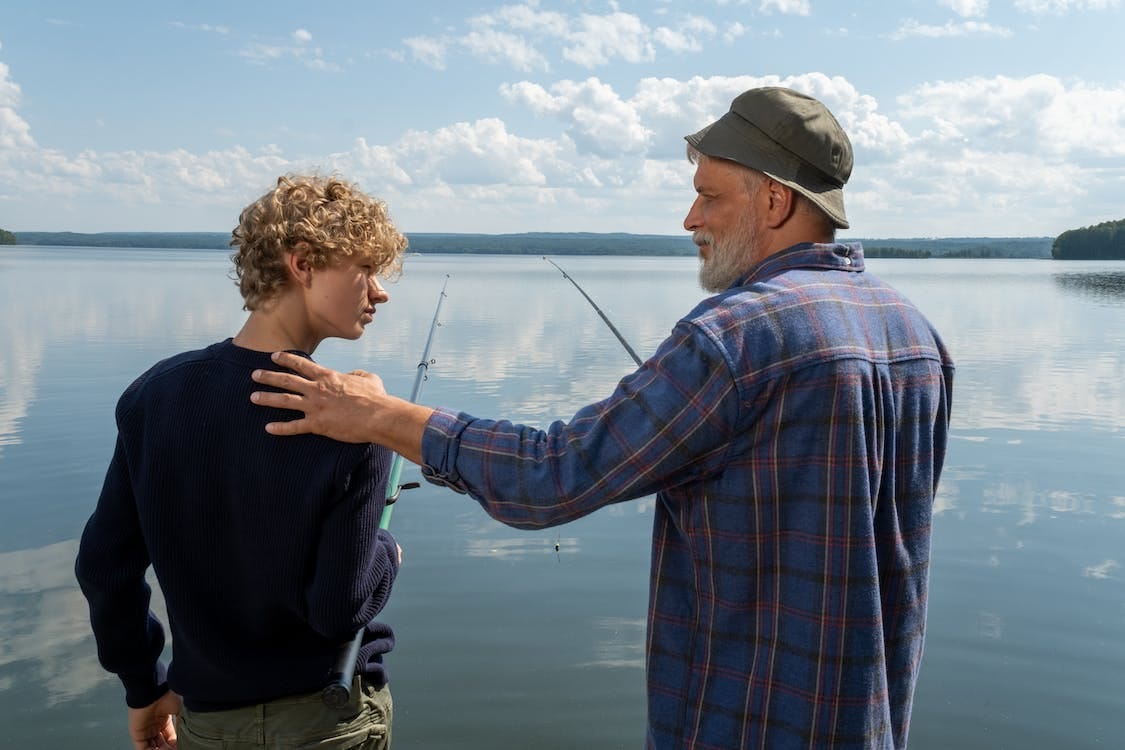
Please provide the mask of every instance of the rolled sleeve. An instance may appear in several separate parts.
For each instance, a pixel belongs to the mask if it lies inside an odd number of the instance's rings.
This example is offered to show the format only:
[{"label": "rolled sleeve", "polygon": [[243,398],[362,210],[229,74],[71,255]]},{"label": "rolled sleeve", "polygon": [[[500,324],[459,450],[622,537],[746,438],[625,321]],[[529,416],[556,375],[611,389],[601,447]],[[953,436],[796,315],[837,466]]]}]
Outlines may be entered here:
[{"label": "rolled sleeve", "polygon": [[457,413],[448,409],[437,408],[428,420],[422,439],[422,458],[421,473],[426,480],[434,484],[446,487],[462,494],[468,494],[468,487],[458,473],[456,467],[460,436],[473,417],[463,413]]}]

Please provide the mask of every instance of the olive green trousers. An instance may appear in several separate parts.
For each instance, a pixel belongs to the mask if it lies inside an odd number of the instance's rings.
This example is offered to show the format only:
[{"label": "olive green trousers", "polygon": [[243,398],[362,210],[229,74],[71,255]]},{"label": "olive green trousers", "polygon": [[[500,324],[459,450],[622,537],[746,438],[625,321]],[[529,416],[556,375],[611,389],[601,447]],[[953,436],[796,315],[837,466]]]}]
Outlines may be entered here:
[{"label": "olive green trousers", "polygon": [[177,723],[178,750],[302,750],[314,748],[321,750],[389,750],[391,737],[392,702],[388,686],[378,690],[357,676],[353,681],[350,702],[339,709],[329,708],[323,703],[319,692],[286,698],[236,709],[212,712],[193,712],[184,707]]}]

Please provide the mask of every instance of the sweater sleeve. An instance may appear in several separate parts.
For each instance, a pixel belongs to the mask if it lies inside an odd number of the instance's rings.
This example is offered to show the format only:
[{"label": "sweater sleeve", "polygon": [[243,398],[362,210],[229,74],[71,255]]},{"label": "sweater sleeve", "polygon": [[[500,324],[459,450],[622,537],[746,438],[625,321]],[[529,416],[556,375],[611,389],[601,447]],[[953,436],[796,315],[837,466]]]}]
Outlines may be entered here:
[{"label": "sweater sleeve", "polygon": [[165,641],[163,626],[150,610],[151,589],[144,577],[150,561],[137,514],[122,441],[119,437],[96,507],[82,534],[75,566],[76,577],[89,606],[91,623],[97,646],[99,660],[105,669],[118,675],[125,687],[127,705],[134,708],[148,706],[168,690],[164,664],[159,660]]},{"label": "sweater sleeve", "polygon": [[385,501],[385,491],[390,461],[389,451],[373,446],[367,446],[360,461],[344,473],[341,496],[328,512],[321,527],[316,569],[306,593],[309,623],[316,631],[329,638],[347,637],[374,619],[387,603],[398,567],[397,545],[392,535],[379,527]]}]

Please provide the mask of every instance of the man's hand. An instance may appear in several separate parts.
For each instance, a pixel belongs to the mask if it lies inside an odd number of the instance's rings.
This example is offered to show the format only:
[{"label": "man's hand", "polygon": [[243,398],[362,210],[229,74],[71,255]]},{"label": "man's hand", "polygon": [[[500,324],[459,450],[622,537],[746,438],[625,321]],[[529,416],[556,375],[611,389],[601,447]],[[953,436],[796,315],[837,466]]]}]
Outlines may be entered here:
[{"label": "man's hand", "polygon": [[170,690],[159,699],[145,708],[128,708],[129,731],[135,750],[144,750],[176,748],[177,740],[174,717],[180,713],[182,705],[181,696]]},{"label": "man's hand", "polygon": [[375,410],[375,399],[386,394],[381,379],[376,375],[358,370],[345,374],[321,366],[305,358],[287,352],[278,352],[273,355],[274,362],[297,373],[293,374],[258,369],[251,375],[256,382],[284,389],[293,393],[254,392],[251,396],[252,403],[303,412],[305,417],[286,422],[267,423],[266,430],[274,435],[291,435],[313,433],[352,443],[371,442],[367,424]]},{"label": "man's hand", "polygon": [[291,353],[276,352],[271,356],[277,364],[292,370],[295,374],[263,370],[255,370],[251,376],[257,382],[289,391],[285,393],[257,391],[250,395],[255,404],[303,412],[304,417],[286,422],[273,422],[266,425],[268,433],[282,436],[312,433],[351,443],[373,442],[387,447],[413,462],[420,463],[422,435],[433,410],[388,395],[380,377],[360,370],[345,374],[324,367]]}]

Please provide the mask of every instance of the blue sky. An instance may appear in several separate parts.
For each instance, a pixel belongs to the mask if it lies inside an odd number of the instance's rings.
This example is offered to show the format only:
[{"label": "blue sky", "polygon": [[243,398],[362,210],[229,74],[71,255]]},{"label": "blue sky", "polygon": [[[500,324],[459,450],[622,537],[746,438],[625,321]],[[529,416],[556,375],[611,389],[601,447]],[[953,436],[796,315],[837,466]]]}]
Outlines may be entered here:
[{"label": "blue sky", "polygon": [[845,125],[856,149],[856,168],[845,194],[854,237],[1042,236],[1125,216],[1125,15],[1120,0],[917,0],[853,3],[823,0],[716,0],[628,2],[541,0],[511,4],[428,0],[389,4],[369,0],[175,3],[47,0],[5,3],[0,10],[0,226],[11,231],[229,231],[240,209],[287,172],[339,173],[386,200],[400,230],[411,232],[617,231],[677,235],[693,194],[682,138],[723,113],[736,93],[756,85],[787,85],[821,98]]}]

